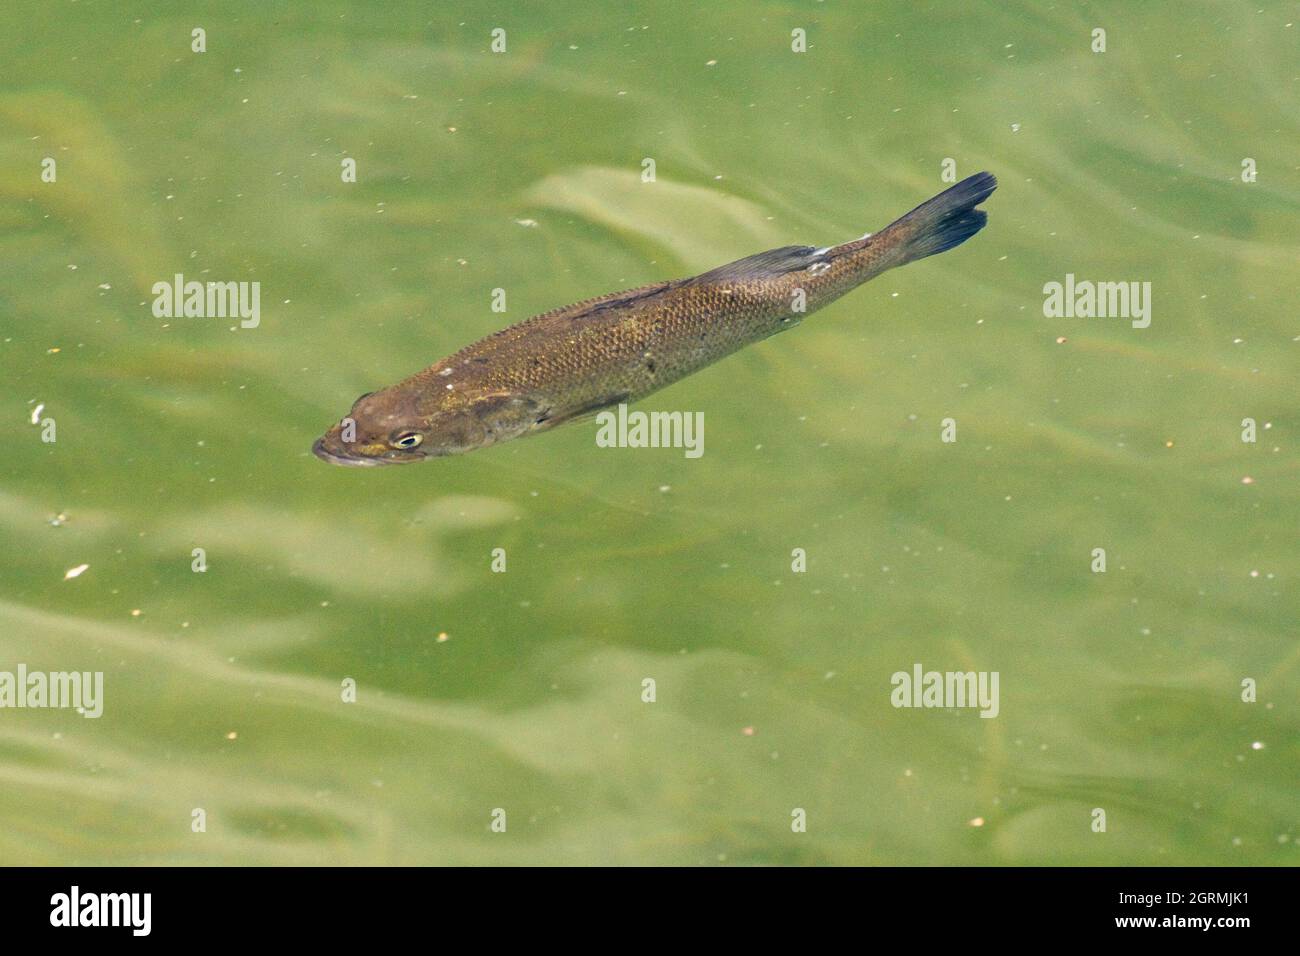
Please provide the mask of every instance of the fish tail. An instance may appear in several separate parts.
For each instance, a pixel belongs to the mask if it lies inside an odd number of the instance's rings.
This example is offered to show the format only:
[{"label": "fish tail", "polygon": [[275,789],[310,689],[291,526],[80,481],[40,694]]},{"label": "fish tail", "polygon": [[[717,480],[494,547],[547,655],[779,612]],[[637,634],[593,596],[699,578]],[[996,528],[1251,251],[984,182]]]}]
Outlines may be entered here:
[{"label": "fish tail", "polygon": [[974,208],[987,199],[997,187],[996,177],[987,172],[980,172],[965,179],[927,201],[894,222],[879,234],[881,241],[896,245],[898,258],[894,265],[900,265],[943,252],[963,243],[983,228],[987,221],[987,212]]},{"label": "fish tail", "polygon": [[865,281],[886,270],[951,249],[977,233],[987,223],[987,213],[976,208],[998,187],[995,177],[987,172],[980,172],[960,182],[923,203],[879,232],[828,250],[833,257],[850,257],[858,269],[857,282]]}]

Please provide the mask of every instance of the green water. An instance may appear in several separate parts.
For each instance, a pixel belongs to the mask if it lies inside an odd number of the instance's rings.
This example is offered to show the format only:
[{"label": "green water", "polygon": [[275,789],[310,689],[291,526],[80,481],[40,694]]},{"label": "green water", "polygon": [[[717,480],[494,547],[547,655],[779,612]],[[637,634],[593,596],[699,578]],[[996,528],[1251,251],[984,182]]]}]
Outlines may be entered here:
[{"label": "green water", "polygon": [[[483,3],[17,3],[0,11],[0,435],[0,669],[103,671],[105,713],[0,709],[0,863],[1294,864],[1298,861],[1297,442],[1300,11],[1294,3],[635,3]],[[651,397],[641,408],[705,412],[705,451],[596,448],[592,423],[451,460],[387,469],[336,469],[310,456],[310,443],[362,393],[393,382],[505,323],[588,296],[699,271],[776,245],[838,243],[878,228],[942,188],[943,160],[999,175],[987,230],[956,251],[887,274],[804,323]],[[179,273],[190,279],[261,282],[261,322],[153,317],[151,285]],[[1000,713],[892,707],[890,677],[914,666],[1000,674]],[[1150,328],[1119,318],[1045,318],[1043,285],[1065,278],[1152,283]],[[492,289],[507,290],[507,315],[491,311]],[[492,28],[506,29],[507,52],[490,52]],[[341,182],[343,158],[356,158],[358,182]],[[205,28],[207,52],[191,52],[192,28]]]}]

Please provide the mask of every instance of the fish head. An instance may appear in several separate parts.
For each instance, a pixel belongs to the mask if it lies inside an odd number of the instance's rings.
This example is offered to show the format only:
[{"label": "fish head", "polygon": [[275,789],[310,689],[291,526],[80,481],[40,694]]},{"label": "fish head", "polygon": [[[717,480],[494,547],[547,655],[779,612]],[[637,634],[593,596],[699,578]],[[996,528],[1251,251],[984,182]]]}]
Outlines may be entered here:
[{"label": "fish head", "polygon": [[490,443],[490,434],[482,419],[475,411],[474,404],[461,396],[445,396],[433,402],[422,400],[420,392],[400,384],[383,390],[362,395],[355,401],[350,413],[325,432],[313,445],[312,452],[324,461],[345,466],[371,466],[417,462],[429,458],[460,454]]}]

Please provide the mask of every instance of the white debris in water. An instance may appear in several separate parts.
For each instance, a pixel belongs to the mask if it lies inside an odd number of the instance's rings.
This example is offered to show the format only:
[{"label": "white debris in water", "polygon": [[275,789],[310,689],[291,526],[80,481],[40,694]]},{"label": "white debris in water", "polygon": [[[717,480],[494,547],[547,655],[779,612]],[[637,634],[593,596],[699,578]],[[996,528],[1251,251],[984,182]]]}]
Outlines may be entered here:
[{"label": "white debris in water", "polygon": [[45,406],[44,403],[39,403],[33,410],[31,416],[31,424],[35,425],[39,424],[41,414]]},{"label": "white debris in water", "polygon": [[536,220],[529,218],[523,219],[515,219],[514,222],[519,225],[525,227],[537,227],[538,225]]},{"label": "white debris in water", "polygon": [[65,578],[63,579],[68,580],[78,577],[88,569],[89,565],[84,563],[65,571]]}]

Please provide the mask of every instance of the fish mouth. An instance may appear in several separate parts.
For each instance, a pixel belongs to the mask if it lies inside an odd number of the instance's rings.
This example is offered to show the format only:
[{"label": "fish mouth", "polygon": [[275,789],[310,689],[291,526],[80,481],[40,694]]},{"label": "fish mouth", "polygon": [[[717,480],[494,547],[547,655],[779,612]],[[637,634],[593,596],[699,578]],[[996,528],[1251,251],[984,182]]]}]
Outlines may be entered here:
[{"label": "fish mouth", "polygon": [[311,447],[314,455],[324,461],[337,465],[355,467],[369,467],[387,463],[381,459],[354,458],[337,455],[326,449],[323,438],[318,438]]}]

